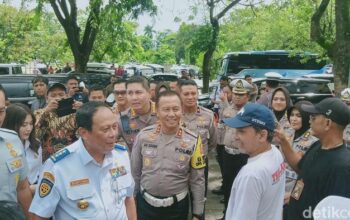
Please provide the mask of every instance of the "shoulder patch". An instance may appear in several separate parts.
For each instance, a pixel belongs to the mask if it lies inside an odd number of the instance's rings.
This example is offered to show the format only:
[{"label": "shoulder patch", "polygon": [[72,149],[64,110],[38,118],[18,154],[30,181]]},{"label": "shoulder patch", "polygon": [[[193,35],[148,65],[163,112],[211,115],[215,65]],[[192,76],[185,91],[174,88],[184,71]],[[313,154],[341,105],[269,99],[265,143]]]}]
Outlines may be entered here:
[{"label": "shoulder patch", "polygon": [[125,146],[120,144],[115,144],[115,145],[114,149],[117,150],[122,151],[126,151],[129,149]]},{"label": "shoulder patch", "polygon": [[213,111],[204,107],[200,106],[201,110],[204,112],[208,113],[212,113],[213,115]]},{"label": "shoulder patch", "polygon": [[65,148],[55,153],[54,155],[50,156],[50,159],[55,163],[61,160],[71,153],[68,149]]}]

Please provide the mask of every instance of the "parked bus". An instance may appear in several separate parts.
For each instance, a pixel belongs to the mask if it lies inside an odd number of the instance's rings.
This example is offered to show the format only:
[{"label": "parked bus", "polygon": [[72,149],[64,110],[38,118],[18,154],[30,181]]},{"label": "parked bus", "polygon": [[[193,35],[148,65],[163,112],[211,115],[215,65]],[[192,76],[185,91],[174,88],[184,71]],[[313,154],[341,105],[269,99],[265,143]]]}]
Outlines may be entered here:
[{"label": "parked bus", "polygon": [[220,75],[232,76],[240,72],[245,69],[269,69],[269,71],[274,69],[285,70],[312,70],[309,72],[316,70],[320,70],[326,65],[326,61],[320,61],[317,54],[307,52],[299,53],[294,54],[284,50],[269,50],[267,51],[258,51],[238,52],[234,52],[226,53],[224,56],[221,64]]}]

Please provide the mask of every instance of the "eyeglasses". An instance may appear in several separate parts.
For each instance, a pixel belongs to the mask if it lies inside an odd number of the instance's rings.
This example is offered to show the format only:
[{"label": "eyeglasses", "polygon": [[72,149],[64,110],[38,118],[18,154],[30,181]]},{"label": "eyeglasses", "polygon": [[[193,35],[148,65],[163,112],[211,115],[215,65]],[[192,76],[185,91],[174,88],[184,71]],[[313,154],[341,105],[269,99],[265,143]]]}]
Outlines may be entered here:
[{"label": "eyeglasses", "polygon": [[113,92],[116,96],[121,95],[126,95],[126,90],[120,91],[114,90]]}]

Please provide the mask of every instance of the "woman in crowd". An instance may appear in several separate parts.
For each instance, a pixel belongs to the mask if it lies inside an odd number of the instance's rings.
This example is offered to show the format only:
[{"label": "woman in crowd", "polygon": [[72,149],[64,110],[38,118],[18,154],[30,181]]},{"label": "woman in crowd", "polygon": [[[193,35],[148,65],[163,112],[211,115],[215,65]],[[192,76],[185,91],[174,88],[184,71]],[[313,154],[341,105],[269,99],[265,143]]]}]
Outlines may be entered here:
[{"label": "woman in crowd", "polygon": [[[312,144],[318,140],[317,138],[311,135],[310,130],[310,126],[309,122],[310,118],[310,114],[302,110],[301,107],[302,104],[307,105],[312,105],[312,103],[308,101],[298,101],[294,106],[289,108],[287,112],[287,116],[290,124],[294,131],[294,135],[292,143],[292,146],[295,151],[303,155],[309,148]],[[285,208],[287,208],[292,190],[298,177],[296,172],[286,163],[286,180],[285,195],[284,200]]]},{"label": "woman in crowd", "polygon": [[28,178],[33,194],[35,190],[35,185],[37,182],[40,171],[42,164],[42,150],[39,141],[34,137],[35,135],[34,126],[35,122],[35,118],[33,114],[29,108],[25,105],[20,103],[16,103],[10,105],[6,110],[6,116],[3,123],[2,127],[8,129],[13,130],[17,132],[20,139],[23,143],[25,155],[28,165],[29,173]]},{"label": "woman in crowd", "polygon": [[[271,108],[279,125],[282,126],[283,129],[290,141],[292,141],[292,137],[294,134],[294,130],[292,129],[287,117],[287,111],[292,105],[292,103],[288,90],[283,87],[277,87],[273,92],[271,98],[270,108]],[[277,145],[276,141],[274,139],[272,143]]]}]

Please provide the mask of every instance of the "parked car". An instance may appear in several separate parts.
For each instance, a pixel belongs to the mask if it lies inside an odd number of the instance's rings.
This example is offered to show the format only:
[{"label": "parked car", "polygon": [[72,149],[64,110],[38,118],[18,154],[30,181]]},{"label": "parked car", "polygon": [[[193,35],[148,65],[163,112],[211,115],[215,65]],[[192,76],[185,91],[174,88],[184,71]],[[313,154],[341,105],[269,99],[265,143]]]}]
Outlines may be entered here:
[{"label": "parked car", "polygon": [[168,73],[155,73],[157,74],[153,74],[146,78],[150,79],[148,80],[153,80],[158,82],[169,81],[174,81],[178,80],[178,76],[176,74]]},{"label": "parked car", "polygon": [[10,75],[23,74],[22,69],[22,65],[14,63],[5,64],[3,63],[1,64],[0,65],[0,75]]},{"label": "parked car", "polygon": [[[280,85],[285,87],[289,91],[291,98],[294,103],[301,100],[305,100],[309,101],[313,103],[317,103],[325,98],[334,96],[329,86],[330,80],[310,78],[300,77],[298,78],[283,78],[279,79]],[[262,83],[266,81],[266,79],[253,80],[253,82],[257,84],[259,88]]]}]

